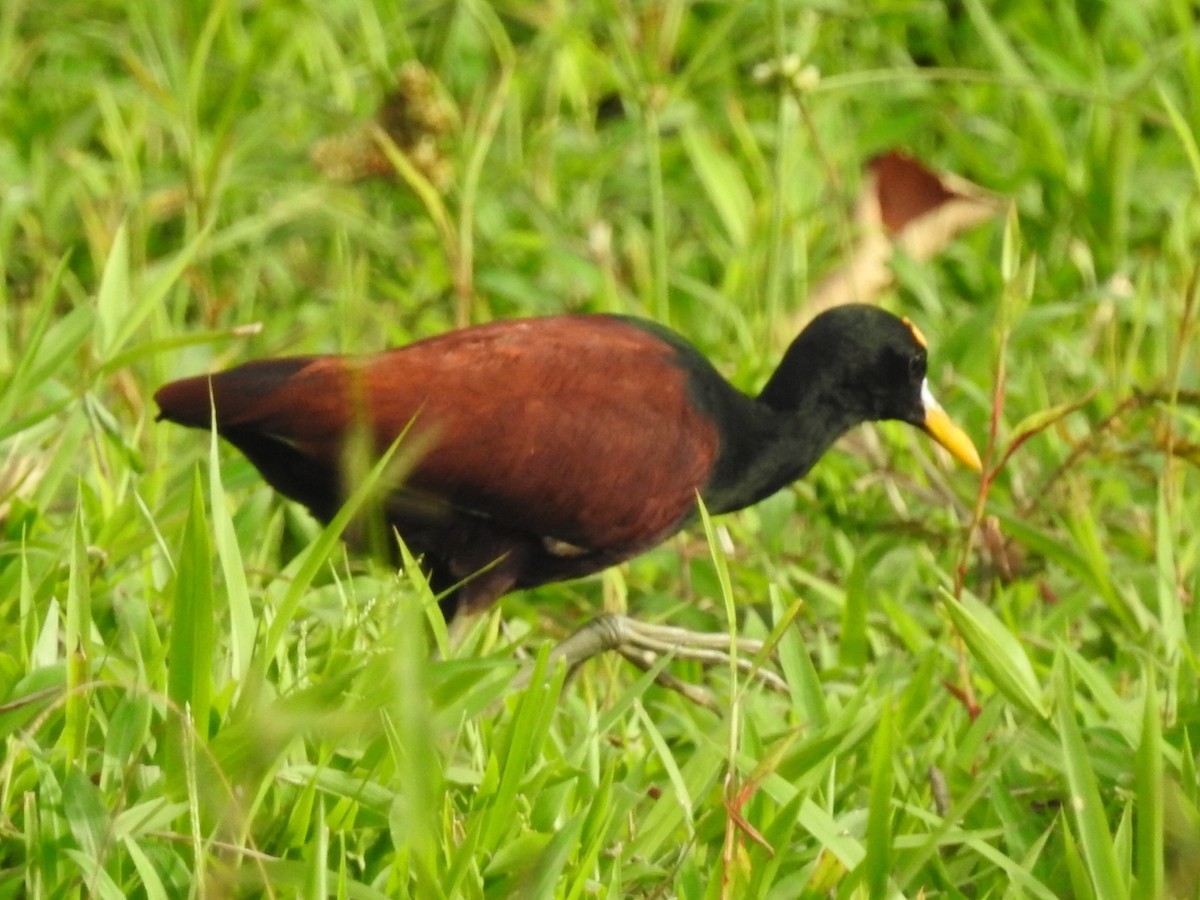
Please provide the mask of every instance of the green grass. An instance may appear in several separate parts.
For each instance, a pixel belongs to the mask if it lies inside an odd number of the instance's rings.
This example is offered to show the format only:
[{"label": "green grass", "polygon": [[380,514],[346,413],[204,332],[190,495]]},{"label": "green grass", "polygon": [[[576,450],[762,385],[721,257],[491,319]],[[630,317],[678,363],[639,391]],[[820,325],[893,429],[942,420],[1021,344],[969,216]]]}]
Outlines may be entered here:
[{"label": "green grass", "polygon": [[[87,896],[590,897],[1197,897],[1200,880],[1200,725],[1198,273],[1200,238],[1200,29],[1184,0],[1104,4],[1035,0],[933,2],[563,3],[160,3],[9,0],[0,14],[0,897]],[[856,235],[851,212],[866,158],[894,146],[1012,199],[1012,214],[968,232],[927,265],[900,258],[885,305],[916,320],[932,344],[932,376],[944,405],[978,439],[991,471],[982,484],[902,426],[880,426],[828,456],[805,481],[750,511],[720,520],[733,551],[714,558],[701,527],[604,576],[509,597],[452,652],[427,587],[411,566],[398,573],[348,555],[337,536],[273,494],[245,461],[197,433],[153,423],[152,390],[166,380],[268,353],[377,350],[473,321],[578,309],[645,314],[685,332],[742,387],[760,386],[789,336],[779,330],[821,275],[846,259]],[[554,670],[520,693],[509,690],[520,644],[544,667],[547,644],[601,609],[627,608],[648,619],[775,638],[786,695],[719,670],[672,662],[671,673],[707,684],[723,713],[696,708],[617,659],[595,660],[568,683]],[[333,182],[309,162],[314,146],[369,121],[403,64],[416,58],[436,77],[445,129],[422,164],[391,147],[392,180]],[[791,54],[820,75],[798,84],[770,75]]]}]

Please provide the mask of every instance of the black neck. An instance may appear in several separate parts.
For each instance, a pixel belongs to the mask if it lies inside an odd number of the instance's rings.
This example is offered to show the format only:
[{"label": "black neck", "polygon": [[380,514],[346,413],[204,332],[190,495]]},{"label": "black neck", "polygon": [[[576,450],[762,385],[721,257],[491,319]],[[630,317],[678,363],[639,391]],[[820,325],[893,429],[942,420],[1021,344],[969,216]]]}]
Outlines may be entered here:
[{"label": "black neck", "polygon": [[794,409],[778,410],[764,401],[765,394],[755,399],[741,395],[735,412],[729,409],[726,414],[736,426],[725,430],[726,442],[721,450],[714,476],[702,496],[711,513],[734,511],[752,505],[795,481],[808,472],[824,452],[844,433],[862,421],[860,416],[819,395],[807,397]]}]

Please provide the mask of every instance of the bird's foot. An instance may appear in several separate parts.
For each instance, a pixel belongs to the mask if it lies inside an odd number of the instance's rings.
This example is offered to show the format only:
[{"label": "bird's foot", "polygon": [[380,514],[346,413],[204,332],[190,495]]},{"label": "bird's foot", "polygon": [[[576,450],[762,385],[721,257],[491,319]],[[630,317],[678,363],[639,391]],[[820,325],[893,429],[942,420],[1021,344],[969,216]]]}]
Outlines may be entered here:
[{"label": "bird's foot", "polygon": [[[674,626],[643,622],[624,615],[606,614],[589,621],[557,645],[550,653],[550,664],[563,660],[571,672],[584,662],[607,651],[616,651],[645,672],[650,670],[662,656],[696,661],[706,665],[736,665],[739,671],[780,692],[787,692],[786,683],[775,673],[761,667],[760,656],[764,648],[764,641],[747,638],[735,638],[736,656],[731,655],[731,638],[727,634],[695,631]],[[681,680],[661,670],[655,678],[658,683],[681,694],[699,705],[715,710],[719,709],[710,692],[696,685]],[[525,687],[532,676],[531,669],[518,678],[517,687]]]}]

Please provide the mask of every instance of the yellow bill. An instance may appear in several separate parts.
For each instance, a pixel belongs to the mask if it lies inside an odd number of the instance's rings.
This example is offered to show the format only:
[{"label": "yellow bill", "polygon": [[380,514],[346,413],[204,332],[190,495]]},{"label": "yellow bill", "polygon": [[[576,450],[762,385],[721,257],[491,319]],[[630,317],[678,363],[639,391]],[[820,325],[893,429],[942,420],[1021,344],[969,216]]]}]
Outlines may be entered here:
[{"label": "yellow bill", "polygon": [[972,440],[961,428],[952,421],[930,392],[927,383],[922,382],[921,396],[925,411],[925,418],[922,426],[925,431],[962,463],[977,472],[982,471],[982,461]]}]

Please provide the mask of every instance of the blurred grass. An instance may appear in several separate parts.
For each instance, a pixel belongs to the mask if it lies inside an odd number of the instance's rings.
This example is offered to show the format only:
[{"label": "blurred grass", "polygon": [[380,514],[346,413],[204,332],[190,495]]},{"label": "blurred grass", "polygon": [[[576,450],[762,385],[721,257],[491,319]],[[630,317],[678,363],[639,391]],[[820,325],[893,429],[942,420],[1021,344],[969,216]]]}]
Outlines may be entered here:
[{"label": "blurred grass", "polygon": [[[282,895],[500,897],[1198,896],[1200,839],[1194,729],[1199,727],[1196,497],[1200,444],[1196,247],[1200,245],[1200,36],[1192,4],[1179,0],[1135,4],[1009,3],[497,3],[154,4],[13,1],[0,6],[0,765],[0,896]],[[154,425],[150,392],[164,380],[266,353],[373,350],[483,319],[594,309],[650,315],[689,335],[736,383],[753,390],[767,377],[786,338],[775,327],[854,244],[852,210],[864,160],[894,146],[1012,198],[1014,218],[971,231],[927,266],[901,260],[887,303],[929,334],[941,400],[990,451],[987,481],[944,468],[921,438],[887,425],[831,455],[799,486],[724,521],[731,547],[715,566],[700,528],[605,576],[510,597],[451,654],[421,577],[348,559],[335,534],[273,496],[245,461],[193,434]],[[511,694],[514,644],[540,646],[602,608],[628,607],[648,619],[778,638],[786,695],[680,663],[675,674],[707,681],[726,707],[723,717],[691,706],[612,658]],[[361,130],[413,59],[429,71],[449,129],[400,152],[402,179],[330,180],[308,158],[319,142]]]}]

